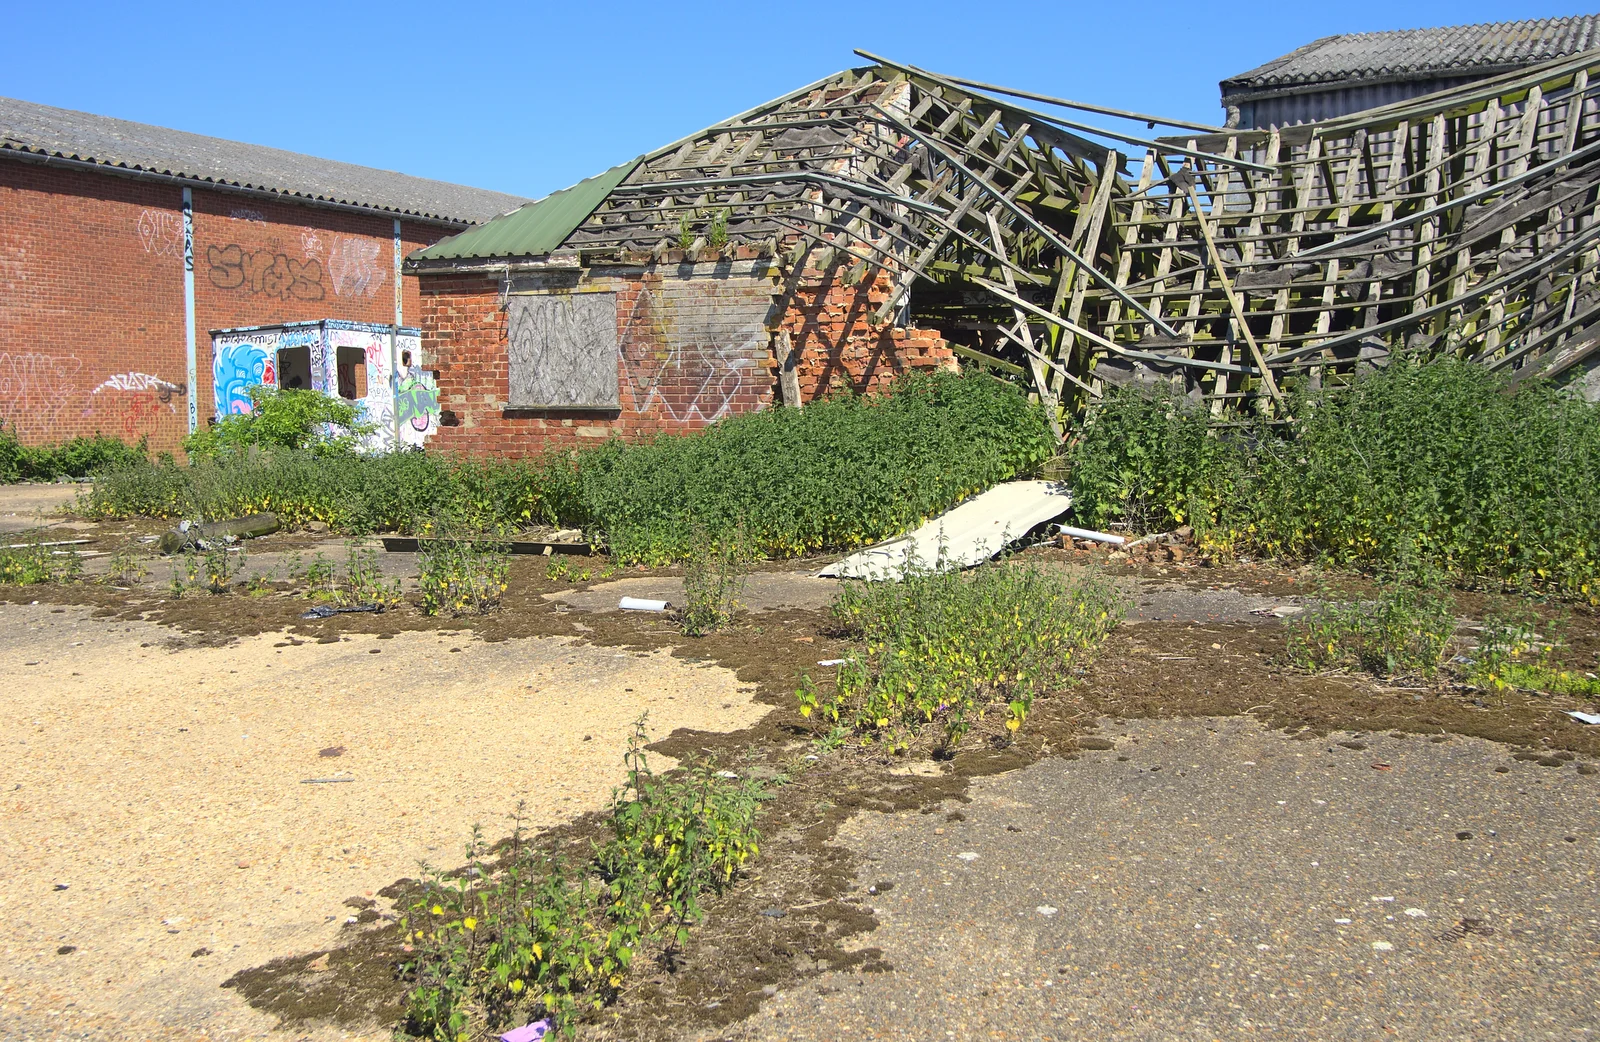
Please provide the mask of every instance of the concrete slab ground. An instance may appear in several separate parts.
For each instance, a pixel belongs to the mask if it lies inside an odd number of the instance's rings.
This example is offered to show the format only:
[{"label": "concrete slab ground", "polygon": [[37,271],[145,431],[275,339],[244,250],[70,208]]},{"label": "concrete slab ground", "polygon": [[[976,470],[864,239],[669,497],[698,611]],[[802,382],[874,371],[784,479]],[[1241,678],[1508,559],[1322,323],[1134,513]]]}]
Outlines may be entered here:
[{"label": "concrete slab ground", "polygon": [[74,503],[80,491],[86,490],[88,486],[76,484],[30,483],[22,484],[0,485],[0,533],[18,532],[41,527],[58,518],[59,514]]},{"label": "concrete slab ground", "polygon": [[524,798],[528,825],[548,826],[604,806],[622,775],[621,754],[634,721],[647,710],[654,735],[685,727],[718,731],[748,727],[766,711],[730,671],[651,653],[577,644],[564,638],[529,638],[490,643],[449,631],[400,632],[389,639],[361,635],[322,645],[269,633],[232,642],[188,637],[166,627],[91,618],[89,609],[0,604],[0,714],[8,723],[0,735],[0,1039],[389,1039],[388,1026],[366,1035],[327,1025],[274,1033],[274,1021],[219,985],[235,972],[278,957],[332,947],[352,910],[343,903],[416,873],[422,859],[453,868],[475,822],[493,839],[509,832],[508,813]]},{"label": "concrete slab ground", "polygon": [[1593,975],[1600,953],[1600,778],[1510,761],[1501,746],[1477,740],[1339,736],[1294,742],[1244,718],[1122,722],[1106,729],[1117,748],[974,781],[970,804],[948,807],[957,816],[864,813],[841,829],[840,839],[865,857],[858,894],[875,908],[880,927],[855,941],[881,950],[892,972],[826,974],[767,1001],[753,1019],[705,1038],[764,1039],[1437,1039],[1572,1040],[1600,1036],[1600,990]]}]

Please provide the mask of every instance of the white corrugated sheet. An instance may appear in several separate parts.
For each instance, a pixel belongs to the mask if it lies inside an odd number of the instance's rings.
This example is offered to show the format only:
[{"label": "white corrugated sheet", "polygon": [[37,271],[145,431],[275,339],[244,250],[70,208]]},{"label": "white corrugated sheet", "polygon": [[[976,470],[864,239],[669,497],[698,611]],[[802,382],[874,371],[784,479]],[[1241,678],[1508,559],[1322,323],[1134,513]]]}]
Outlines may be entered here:
[{"label": "white corrugated sheet", "polygon": [[987,560],[1040,524],[1063,515],[1071,506],[1071,496],[1065,484],[1045,481],[1017,481],[1001,484],[967,501],[909,533],[858,552],[821,570],[820,575],[843,578],[896,579],[904,573],[908,561],[915,561],[920,567],[965,568]]}]

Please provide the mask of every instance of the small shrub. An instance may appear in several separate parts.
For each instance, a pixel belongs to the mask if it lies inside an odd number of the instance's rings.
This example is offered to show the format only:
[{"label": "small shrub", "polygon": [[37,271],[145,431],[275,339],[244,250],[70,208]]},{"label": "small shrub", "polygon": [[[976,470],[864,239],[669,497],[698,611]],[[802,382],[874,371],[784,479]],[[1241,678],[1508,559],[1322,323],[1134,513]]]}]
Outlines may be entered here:
[{"label": "small shrub", "polygon": [[1464,670],[1466,682],[1473,687],[1496,692],[1513,689],[1592,698],[1600,697],[1600,681],[1591,674],[1565,667],[1562,660],[1566,647],[1560,619],[1542,622],[1529,611],[1509,614],[1492,614],[1485,619],[1476,648],[1472,652]]},{"label": "small shrub", "polygon": [[1290,402],[1294,423],[1281,426],[1216,419],[1177,395],[1114,390],[1078,426],[1069,455],[1077,523],[1097,529],[1119,521],[1147,531],[1191,524],[1203,550],[1222,557],[1239,552],[1390,570],[1409,558],[1462,582],[1493,584],[1600,604],[1600,483],[1592,480],[1600,461],[1600,407],[1536,379],[1519,385],[1472,362],[1443,358],[1425,363],[1405,359],[1318,392],[1302,391]]},{"label": "small shrub", "polygon": [[484,614],[497,610],[508,586],[509,566],[509,549],[505,544],[484,538],[458,537],[435,537],[426,541],[418,555],[419,583],[423,611],[430,616],[447,612],[453,615]]},{"label": "small shrub", "polygon": [[936,730],[935,749],[951,752],[966,733],[993,708],[1002,712],[1008,731],[1021,727],[1036,695],[1068,685],[1074,667],[1118,624],[1126,609],[1125,597],[1097,572],[1072,580],[1043,568],[1001,562],[980,567],[969,575],[954,571],[911,572],[900,582],[851,583],[841,591],[830,612],[844,632],[861,640],[864,648],[840,666],[834,694],[827,698],[807,677],[798,695],[802,716],[817,712],[827,724],[847,724],[900,750],[907,746],[907,732],[930,726]]},{"label": "small shrub", "polygon": [[1430,679],[1437,674],[1457,624],[1450,600],[1445,595],[1393,584],[1381,590],[1377,598],[1369,602],[1328,603],[1293,620],[1288,628],[1287,645],[1291,662],[1310,673],[1343,666],[1353,666],[1382,677],[1416,675]]},{"label": "small shrub", "polygon": [[142,439],[136,447],[103,435],[80,436],[55,446],[29,446],[22,443],[13,429],[0,420],[0,482],[49,481],[65,477],[83,478],[105,470],[146,462],[147,458],[146,442]]},{"label": "small shrub", "polygon": [[421,894],[401,920],[413,956],[400,969],[410,983],[405,1032],[445,1042],[488,1036],[546,1013],[569,1038],[581,1013],[612,1001],[641,945],[663,938],[680,945],[700,915],[699,896],[727,885],[758,851],[759,835],[753,822],[762,791],[756,783],[733,783],[704,762],[675,778],[653,774],[642,751],[646,736],[641,719],[625,756],[626,783],[614,793],[611,814],[612,835],[586,863],[572,864],[526,845],[519,818],[509,846],[497,863],[490,863],[480,830],[475,827],[464,870],[449,875],[426,869]]},{"label": "small shrub", "polygon": [[257,386],[250,389],[252,412],[231,415],[186,437],[184,447],[191,458],[208,459],[243,454],[252,449],[273,448],[310,451],[321,454],[352,452],[361,439],[376,428],[360,421],[360,407],[350,401],[313,390]]},{"label": "small shrub", "polygon": [[0,547],[0,585],[35,585],[66,582],[78,577],[82,570],[82,559],[75,551],[69,550],[58,553],[36,542],[16,547]]},{"label": "small shrub", "polygon": [[738,600],[746,584],[743,569],[749,558],[746,535],[741,527],[713,538],[701,527],[696,529],[694,545],[685,563],[683,577],[684,603],[679,619],[683,632],[691,636],[702,636],[729,625],[741,606]]},{"label": "small shrub", "polygon": [[107,571],[101,575],[100,582],[107,584],[136,585],[144,581],[151,574],[145,563],[146,557],[134,546],[123,546],[114,551],[108,563]]}]

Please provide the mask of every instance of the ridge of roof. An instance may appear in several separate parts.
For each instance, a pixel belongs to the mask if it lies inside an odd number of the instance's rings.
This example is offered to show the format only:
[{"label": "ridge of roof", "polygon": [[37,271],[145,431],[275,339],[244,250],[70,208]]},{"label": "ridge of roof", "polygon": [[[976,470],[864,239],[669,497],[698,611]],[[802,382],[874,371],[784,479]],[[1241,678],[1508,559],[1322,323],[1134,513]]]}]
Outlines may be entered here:
[{"label": "ridge of roof", "polygon": [[287,151],[0,96],[0,156],[64,159],[117,171],[158,175],[225,187],[267,193],[310,204],[329,204],[458,225],[482,223],[527,201],[517,196]]},{"label": "ridge of roof", "polygon": [[1328,35],[1254,68],[1220,81],[1224,95],[1247,91],[1382,77],[1392,79],[1420,78],[1438,73],[1503,71],[1600,47],[1600,14],[1346,34]]}]

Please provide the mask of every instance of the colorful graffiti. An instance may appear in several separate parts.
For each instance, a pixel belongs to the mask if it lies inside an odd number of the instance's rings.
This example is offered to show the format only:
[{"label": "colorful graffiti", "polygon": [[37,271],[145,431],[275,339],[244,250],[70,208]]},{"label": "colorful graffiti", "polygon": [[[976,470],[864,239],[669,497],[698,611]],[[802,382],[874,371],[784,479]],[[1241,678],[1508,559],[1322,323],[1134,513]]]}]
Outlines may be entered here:
[{"label": "colorful graffiti", "polygon": [[[359,363],[346,360],[345,365],[364,364],[366,394],[355,400],[362,422],[374,428],[362,446],[369,451],[384,451],[400,445],[419,446],[436,431],[441,408],[433,378],[414,363],[420,356],[420,337],[410,328],[395,335],[389,327],[329,321],[286,327],[265,327],[240,333],[220,334],[213,338],[213,365],[218,418],[250,412],[249,388],[262,384],[276,385],[283,374],[275,370],[279,351],[300,347],[308,348],[312,389],[336,394],[339,387],[339,351],[343,349],[359,351]],[[346,387],[357,385],[353,374],[346,374]],[[396,380],[396,356],[401,370]]]},{"label": "colorful graffiti", "polygon": [[221,419],[231,415],[242,415],[252,412],[250,388],[263,385],[275,386],[277,382],[276,365],[277,333],[216,337],[213,341],[213,369],[216,416]]},{"label": "colorful graffiti", "polygon": [[325,297],[322,263],[315,259],[301,261],[282,253],[265,250],[249,252],[236,243],[222,247],[207,246],[208,277],[213,285],[222,289],[247,288],[251,293],[287,300],[317,301]]}]

